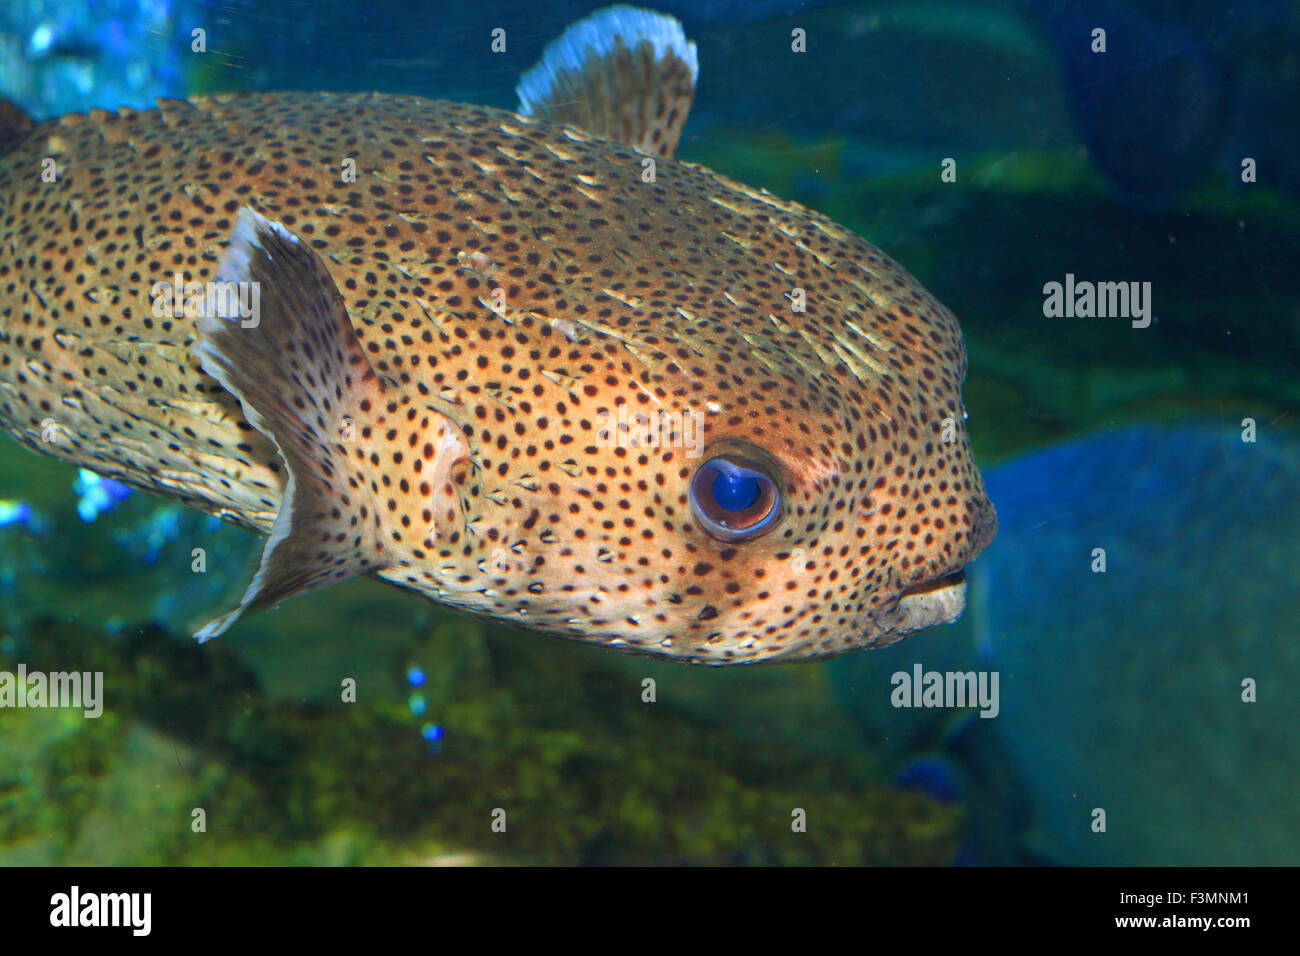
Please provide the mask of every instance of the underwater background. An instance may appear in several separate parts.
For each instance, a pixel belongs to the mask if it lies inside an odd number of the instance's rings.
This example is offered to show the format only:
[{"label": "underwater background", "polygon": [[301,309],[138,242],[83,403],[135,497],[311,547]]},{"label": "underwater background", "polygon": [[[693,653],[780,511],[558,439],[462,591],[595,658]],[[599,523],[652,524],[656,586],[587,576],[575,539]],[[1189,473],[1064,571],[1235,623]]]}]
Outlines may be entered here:
[{"label": "underwater background", "polygon": [[[699,47],[700,87],[678,156],[817,209],[884,249],[959,317],[969,346],[968,427],[1002,530],[971,568],[969,608],[958,623],[829,662],[712,669],[652,661],[482,623],[371,580],[353,581],[259,615],[202,648],[188,637],[194,618],[238,599],[262,548],[255,536],[0,440],[0,669],[104,671],[105,713],[0,707],[0,864],[392,863],[1197,864],[1300,864],[1300,807],[1292,788],[1300,758],[1300,296],[1300,6],[1269,0],[806,2],[795,0],[673,0],[646,5],[678,16]],[[515,82],[555,36],[603,3],[213,2],[206,0],[9,0],[0,10],[0,93],[37,117],[229,90],[381,90],[512,108]],[[1068,280],[1150,283],[1151,322],[1045,315],[1045,284]],[[921,671],[997,673],[1000,701],[988,720],[975,708],[896,707],[894,675]],[[793,30],[805,30],[807,53],[789,56]],[[193,29],[206,30],[206,53],[191,52]],[[498,807],[509,808],[507,832],[490,827]],[[506,51],[490,52],[493,29],[506,30]],[[1092,52],[1095,28],[1106,29],[1107,52]],[[191,549],[203,545],[207,566],[196,574]]]}]

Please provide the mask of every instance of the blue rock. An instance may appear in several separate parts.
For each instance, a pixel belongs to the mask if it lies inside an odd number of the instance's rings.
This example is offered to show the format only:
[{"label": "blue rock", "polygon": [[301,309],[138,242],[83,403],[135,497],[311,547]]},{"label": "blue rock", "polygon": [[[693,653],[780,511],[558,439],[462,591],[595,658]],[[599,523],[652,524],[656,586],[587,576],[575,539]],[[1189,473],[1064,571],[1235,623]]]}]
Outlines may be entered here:
[{"label": "blue rock", "polygon": [[[1227,70],[1205,37],[1172,23],[1155,21],[1128,3],[1099,0],[1084,5],[1070,0],[1030,0],[1023,5],[1037,18],[1060,61],[1073,121],[1092,158],[1120,195],[1134,205],[1159,209],[1205,176],[1228,132],[1231,97]],[[1105,30],[1106,51],[1093,52],[1092,31]]]},{"label": "blue rock", "polygon": [[[1296,599],[1300,560],[1300,437],[1264,427],[1257,443],[1245,443],[1237,430],[1139,427],[1095,436],[1026,457],[987,474],[986,484],[1000,514],[1000,537],[978,566],[972,620],[1001,675],[1001,714],[993,722],[1027,787],[1036,823],[1028,840],[1032,850],[1061,863],[1167,865],[1297,864],[1300,860],[1300,803],[1293,795],[1300,755],[1300,647]],[[1243,683],[1257,682],[1258,702],[1243,702]],[[1106,832],[1092,832],[1095,809],[1105,811]],[[1105,551],[1105,573],[1094,573],[1094,548]]]}]

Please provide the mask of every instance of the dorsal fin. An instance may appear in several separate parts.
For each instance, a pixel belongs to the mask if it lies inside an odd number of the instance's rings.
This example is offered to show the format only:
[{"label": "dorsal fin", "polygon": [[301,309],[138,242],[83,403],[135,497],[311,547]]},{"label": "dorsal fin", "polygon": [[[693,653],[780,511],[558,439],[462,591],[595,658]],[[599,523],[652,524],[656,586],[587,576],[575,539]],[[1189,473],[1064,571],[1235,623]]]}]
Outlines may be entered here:
[{"label": "dorsal fin", "polygon": [[522,76],[518,85],[519,113],[579,128],[598,137],[625,143],[648,155],[673,156],[694,98],[698,70],[696,46],[686,38],[680,23],[671,16],[619,5],[603,9],[570,26],[561,37],[547,47],[539,63]]},{"label": "dorsal fin", "polygon": [[387,558],[369,488],[350,474],[348,429],[360,430],[365,408],[381,403],[384,392],[352,327],[342,298],[318,255],[284,228],[246,207],[240,212],[229,246],[217,269],[217,283],[240,283],[257,306],[251,317],[232,307],[228,293],[221,302],[210,288],[206,313],[197,320],[199,339],[195,349],[203,368],[241,401],[247,420],[275,443],[288,469],[287,488],[258,569],[238,608],[202,628],[194,637],[202,641],[219,635],[244,612],[326,584],[386,566]]},{"label": "dorsal fin", "polygon": [[26,135],[35,125],[34,121],[25,111],[6,99],[0,97],[0,153],[7,151]]}]

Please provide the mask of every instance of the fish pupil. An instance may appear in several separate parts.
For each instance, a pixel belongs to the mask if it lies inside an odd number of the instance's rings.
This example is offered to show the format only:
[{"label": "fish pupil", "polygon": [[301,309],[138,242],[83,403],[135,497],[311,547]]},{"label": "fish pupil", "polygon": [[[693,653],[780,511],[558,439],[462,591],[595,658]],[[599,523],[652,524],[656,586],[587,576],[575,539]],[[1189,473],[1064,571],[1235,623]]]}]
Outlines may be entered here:
[{"label": "fish pupil", "polygon": [[712,492],[715,502],[726,511],[742,511],[752,506],[758,498],[759,492],[758,481],[755,476],[747,474],[730,474],[726,472],[719,472],[713,483]]}]

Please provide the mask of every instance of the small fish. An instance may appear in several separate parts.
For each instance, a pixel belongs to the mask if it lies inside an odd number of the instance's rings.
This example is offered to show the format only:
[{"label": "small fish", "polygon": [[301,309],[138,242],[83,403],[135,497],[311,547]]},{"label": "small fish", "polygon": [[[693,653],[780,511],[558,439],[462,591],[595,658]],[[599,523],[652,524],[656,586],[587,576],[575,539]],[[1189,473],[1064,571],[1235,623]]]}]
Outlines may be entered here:
[{"label": "small fish", "polygon": [[157,110],[62,116],[25,132],[0,160],[0,422],[19,442],[134,486],[167,495],[269,536],[260,568],[238,607],[201,629],[201,640],[220,634],[244,613],[355,575],[369,574],[460,609],[535,630],[661,657],[708,664],[811,659],[893,642],[918,629],[955,619],[964,607],[963,567],[992,540],[997,522],[970,452],[960,391],[967,355],[956,319],[880,250],[819,214],[672,157],[696,91],[697,53],[674,18],[615,6],[572,26],[521,81],[519,113],[398,95],[250,94],[161,102]]}]

